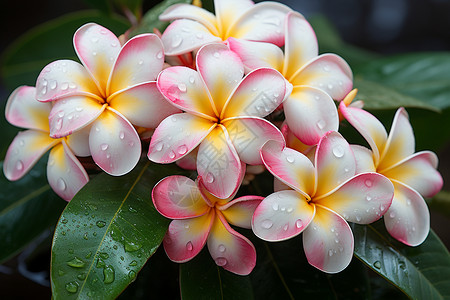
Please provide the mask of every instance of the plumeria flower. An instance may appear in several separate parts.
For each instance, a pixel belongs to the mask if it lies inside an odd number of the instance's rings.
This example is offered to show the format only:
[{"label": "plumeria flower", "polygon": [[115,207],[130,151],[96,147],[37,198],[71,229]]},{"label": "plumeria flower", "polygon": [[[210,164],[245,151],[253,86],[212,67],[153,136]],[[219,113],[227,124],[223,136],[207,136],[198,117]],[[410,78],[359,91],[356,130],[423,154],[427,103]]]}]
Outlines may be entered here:
[{"label": "plumeria flower", "polygon": [[432,197],[442,188],[443,180],[437,169],[438,159],[434,152],[428,151],[422,151],[415,153],[415,137],[407,113],[404,108],[399,108],[395,115],[389,136],[381,122],[368,112],[356,107],[347,106],[342,102],[339,108],[342,114],[350,123],[365,138],[372,150],[359,146],[354,146],[353,150],[356,156],[358,164],[358,172],[370,171],[379,173],[384,175],[392,181],[395,189],[393,203],[383,218],[386,228],[393,237],[407,245],[414,246],[421,244],[427,237],[430,225],[430,218],[428,208],[423,197]]},{"label": "plumeria flower", "polygon": [[152,192],[153,203],[158,211],[164,216],[173,220],[170,224],[163,242],[164,248],[168,256],[172,261],[181,263],[189,261],[199,253],[206,243],[209,251],[216,264],[231,272],[241,275],[246,275],[250,273],[256,264],[256,252],[254,246],[248,239],[231,228],[230,224],[240,227],[250,229],[252,214],[263,198],[258,196],[245,196],[232,200],[234,195],[227,199],[219,199],[210,194],[202,183],[201,177],[195,182],[187,177],[174,175],[163,179],[155,186]]},{"label": "plumeria flower", "polygon": [[246,67],[247,71],[262,67],[271,67],[281,72],[286,79],[294,86],[292,93],[283,104],[286,121],[291,130],[304,144],[315,145],[325,133],[331,130],[337,131],[339,123],[338,112],[332,99],[342,100],[352,88],[352,72],[347,63],[340,57],[334,54],[326,54],[318,55],[318,43],[313,29],[303,16],[297,12],[293,11],[287,14],[285,25],[285,45],[284,52],[278,47],[269,43],[255,42],[229,38],[228,42],[230,49],[238,54]]},{"label": "plumeria flower", "polygon": [[309,263],[315,267],[327,273],[334,273],[342,271],[350,262],[353,254],[354,241],[352,232],[347,221],[363,224],[368,224],[380,218],[386,211],[391,203],[393,195],[393,187],[391,182],[382,175],[375,173],[364,173],[356,174],[356,162],[350,146],[338,132],[329,132],[319,141],[316,152],[314,164],[304,155],[277,142],[269,141],[262,147],[261,154],[264,164],[271,173],[292,189],[275,192],[264,199],[255,211],[252,222],[253,231],[259,237],[268,241],[282,241],[293,237],[303,232],[303,246]]},{"label": "plumeria flower", "polygon": [[167,27],[162,36],[162,40],[166,51],[166,55],[180,55],[195,50],[208,43],[224,41],[231,37],[242,39],[269,42],[281,46],[284,44],[284,37],[283,22],[286,15],[291,9],[284,5],[274,2],[264,2],[256,4],[249,0],[214,0],[215,15],[202,8],[193,5],[185,4],[176,4],[171,6],[159,16],[160,20],[167,21],[176,20]]},{"label": "plumeria flower", "polygon": [[242,62],[226,45],[217,43],[204,46],[200,49],[196,58],[197,71],[184,67],[173,67],[163,70],[158,77],[157,84],[161,92],[171,103],[186,112],[166,117],[155,130],[149,147],[148,158],[156,163],[170,163],[185,157],[199,145],[196,159],[197,172],[203,179],[203,183],[210,192],[220,198],[227,198],[239,187],[239,175],[241,171],[241,162],[252,165],[262,164],[259,154],[259,149],[267,140],[272,139],[283,142],[283,137],[279,129],[263,118],[280,105],[289,89],[289,85],[278,71],[266,68],[254,70],[243,78],[244,71]]},{"label": "plumeria flower", "polygon": [[148,128],[155,128],[166,116],[179,111],[169,104],[158,91],[155,80],[163,65],[164,58],[163,47],[159,38],[153,34],[145,34],[134,37],[121,47],[119,40],[113,33],[100,25],[89,23],[78,29],[74,36],[74,44],[76,52],[82,64],[69,60],[58,60],[47,65],[40,74],[37,80],[37,99],[44,102],[55,101],[49,117],[51,137],[60,138],[90,125],[89,142],[90,152],[95,163],[106,172],[113,175],[121,175],[130,171],[137,163],[141,154],[141,142],[133,125]]},{"label": "plumeria flower", "polygon": [[35,99],[36,91],[35,87],[25,86],[20,86],[10,96],[7,102],[5,113],[6,119],[14,126],[29,129],[18,133],[12,142],[7,151],[3,166],[3,170],[7,179],[14,181],[23,177],[48,150],[51,149],[48,161],[47,170],[47,175],[48,181],[53,190],[62,198],[69,202],[77,192],[88,182],[89,178],[83,167],[74,154],[74,150],[83,156],[89,151],[86,148],[87,143],[82,141],[85,139],[82,132],[62,138],[56,139],[49,137],[49,127],[48,116],[51,110],[51,103],[43,103],[39,102]]}]

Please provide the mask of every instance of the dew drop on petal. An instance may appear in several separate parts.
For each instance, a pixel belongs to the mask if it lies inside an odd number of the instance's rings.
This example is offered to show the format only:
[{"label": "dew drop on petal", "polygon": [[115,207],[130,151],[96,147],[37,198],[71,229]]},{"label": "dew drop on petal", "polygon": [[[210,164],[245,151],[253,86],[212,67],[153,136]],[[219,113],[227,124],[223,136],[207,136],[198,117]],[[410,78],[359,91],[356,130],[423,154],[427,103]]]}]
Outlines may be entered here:
[{"label": "dew drop on petal", "polygon": [[295,159],[293,156],[288,156],[290,155],[286,156],[286,160],[287,162],[292,163],[296,160]]},{"label": "dew drop on petal", "polygon": [[372,199],[372,197],[368,195],[367,194],[366,199],[367,201],[371,201]]},{"label": "dew drop on petal", "polygon": [[180,145],[177,150],[180,155],[181,155],[185,154],[188,150],[188,149],[186,145]]},{"label": "dew drop on petal", "polygon": [[331,248],[328,252],[328,255],[331,257],[333,255],[333,251]]},{"label": "dew drop on petal", "polygon": [[84,111],[83,110],[83,108],[81,107],[77,107],[74,109],[78,112]]},{"label": "dew drop on petal", "polygon": [[303,225],[303,223],[301,219],[298,219],[295,223],[295,224],[297,228],[301,228]]},{"label": "dew drop on petal", "polygon": [[220,57],[220,53],[218,52],[216,52],[212,55],[216,58],[219,58]]},{"label": "dew drop on petal", "polygon": [[365,180],[365,185],[370,188],[370,186],[371,188],[373,184],[372,180],[368,179]]},{"label": "dew drop on petal", "polygon": [[101,146],[101,150],[104,151],[106,151],[109,147],[109,145],[107,144],[102,144]]},{"label": "dew drop on petal", "polygon": [[170,151],[169,156],[169,158],[173,159],[173,157],[174,159],[176,155],[174,151]]},{"label": "dew drop on petal", "polygon": [[125,134],[122,130],[119,134],[119,138],[122,140],[125,138]]},{"label": "dew drop on petal", "polygon": [[406,203],[408,204],[406,205],[411,205],[411,200],[407,199]]},{"label": "dew drop on petal", "polygon": [[189,82],[192,84],[196,83],[195,82],[195,78],[192,76],[189,77]]},{"label": "dew drop on petal", "polygon": [[183,83],[179,83],[178,85],[178,89],[182,92],[186,92],[187,90],[187,86]]},{"label": "dew drop on petal", "polygon": [[283,228],[284,231],[287,231],[289,227],[289,224],[285,224]]},{"label": "dew drop on petal", "polygon": [[66,181],[65,183],[64,179],[60,178],[57,181],[57,188],[61,191],[67,190],[66,189]]},{"label": "dew drop on petal", "polygon": [[323,68],[323,69],[325,72],[329,72],[330,71],[330,67],[328,65],[324,65]]},{"label": "dew drop on petal", "polygon": [[324,127],[325,129],[326,123],[323,119],[322,119],[320,120],[316,123],[316,125],[321,131]]},{"label": "dew drop on petal", "polygon": [[163,53],[164,52],[160,51],[156,54],[156,58],[161,59],[163,58]]},{"label": "dew drop on petal", "polygon": [[189,251],[192,251],[193,250],[193,246],[192,242],[189,241],[186,245],[186,249]]},{"label": "dew drop on petal", "polygon": [[333,85],[332,84],[328,84],[327,87],[329,90],[333,89]]},{"label": "dew drop on petal", "polygon": [[294,208],[291,207],[287,208],[286,212],[287,211],[289,213],[290,213],[294,210],[292,209]]},{"label": "dew drop on petal", "polygon": [[273,226],[273,222],[271,220],[267,219],[265,221],[264,219],[261,223],[261,227],[265,229],[269,229]]},{"label": "dew drop on petal", "polygon": [[162,142],[160,142],[155,145],[155,150],[157,151],[161,151],[163,149],[164,143]]},{"label": "dew drop on petal", "polygon": [[16,163],[16,170],[21,171],[23,170],[24,166],[23,162],[20,160],[19,159]]},{"label": "dew drop on petal", "polygon": [[226,251],[226,247],[222,244],[221,244],[218,246],[218,250],[223,253]]},{"label": "dew drop on petal", "polygon": [[172,39],[172,41],[171,46],[175,48],[180,46],[183,40],[181,36],[179,35],[175,35]]},{"label": "dew drop on petal", "polygon": [[395,218],[396,215],[394,211],[392,211],[389,213],[389,217],[391,218]]},{"label": "dew drop on petal", "polygon": [[209,172],[206,174],[205,182],[206,181],[208,183],[213,183],[215,179],[213,174]]},{"label": "dew drop on petal", "polygon": [[342,146],[338,145],[337,146],[333,148],[332,152],[335,157],[340,158],[344,156],[344,150]]},{"label": "dew drop on petal", "polygon": [[48,87],[44,86],[41,91],[41,94],[44,95],[47,93],[47,88]]},{"label": "dew drop on petal", "polygon": [[141,60],[137,63],[140,65],[143,65],[144,61],[143,63],[143,60]]},{"label": "dew drop on petal", "polygon": [[66,82],[65,82],[61,84],[61,90],[65,91],[66,90],[69,88],[69,84]]},{"label": "dew drop on petal", "polygon": [[219,258],[215,259],[215,263],[219,266],[225,266],[228,262],[226,258],[222,257],[217,257]]},{"label": "dew drop on petal", "polygon": [[383,205],[384,204],[380,205],[380,210],[383,211],[385,210],[385,206]]},{"label": "dew drop on petal", "polygon": [[78,86],[74,83],[72,82],[70,84],[69,82],[69,87],[70,89],[74,89]]},{"label": "dew drop on petal", "polygon": [[274,211],[278,211],[279,207],[278,202],[277,204],[276,202],[272,204],[272,208]]},{"label": "dew drop on petal", "polygon": [[52,90],[56,89],[57,86],[57,82],[55,81],[51,81],[49,86],[51,90],[52,88]]},{"label": "dew drop on petal", "polygon": [[361,217],[360,216],[356,216],[356,221],[359,222],[361,221]]}]

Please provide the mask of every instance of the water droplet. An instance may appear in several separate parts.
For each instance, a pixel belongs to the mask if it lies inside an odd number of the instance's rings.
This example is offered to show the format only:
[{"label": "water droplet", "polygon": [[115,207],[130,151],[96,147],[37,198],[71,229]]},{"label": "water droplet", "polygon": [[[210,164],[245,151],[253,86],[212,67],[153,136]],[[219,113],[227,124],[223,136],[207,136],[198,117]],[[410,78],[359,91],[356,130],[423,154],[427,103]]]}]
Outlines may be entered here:
[{"label": "water droplet", "polygon": [[58,273],[59,276],[63,276],[65,273],[63,270],[59,270]]},{"label": "water droplet", "polygon": [[92,252],[90,252],[84,257],[87,259],[88,259],[92,256]]},{"label": "water droplet", "polygon": [[333,251],[331,248],[328,252],[328,255],[331,257],[333,255]]},{"label": "water droplet", "polygon": [[57,120],[55,125],[55,129],[57,130],[60,130],[62,127],[63,120],[64,119],[60,118],[58,119]]},{"label": "water droplet", "polygon": [[108,259],[109,258],[109,254],[100,252],[99,255],[102,259]]},{"label": "water droplet", "polygon": [[392,211],[389,213],[389,217],[391,218],[395,218],[396,215],[394,211]]},{"label": "water droplet", "polygon": [[327,87],[329,90],[333,89],[333,85],[332,84],[328,84]]},{"label": "water droplet", "polygon": [[206,174],[205,182],[206,181],[208,183],[213,183],[215,179],[213,174],[209,172]]},{"label": "water droplet", "polygon": [[226,247],[222,244],[221,244],[218,246],[218,250],[223,253],[226,251]]},{"label": "water droplet", "polygon": [[366,199],[367,201],[371,201],[372,199],[372,197],[368,195],[367,194]]},{"label": "water droplet", "polygon": [[280,19],[276,18],[267,18],[269,19],[264,19],[263,23],[271,25],[279,26],[280,24]]},{"label": "water droplet", "polygon": [[68,223],[68,220],[67,219],[63,219],[62,218],[61,223],[66,224]]},{"label": "water droplet", "polygon": [[105,226],[107,224],[103,221],[97,221],[96,223],[97,227],[101,228]]},{"label": "water droplet", "polygon": [[286,155],[286,161],[290,163],[293,163],[295,160],[296,159],[292,156],[288,155],[287,157]]},{"label": "water droplet", "polygon": [[172,39],[171,47],[172,46],[174,48],[179,47],[181,44],[183,40],[181,36],[177,34],[178,35],[175,35]]},{"label": "water droplet", "polygon": [[321,130],[325,128],[326,124],[327,123],[323,120],[319,120],[316,124],[317,127]]},{"label": "water droplet", "polygon": [[94,37],[90,40],[94,43],[98,43],[99,39],[100,38]]},{"label": "water droplet", "polygon": [[290,213],[294,210],[292,209],[294,208],[291,207],[287,208],[286,212],[287,211],[289,213]]},{"label": "water droplet", "polygon": [[286,231],[288,230],[289,226],[289,224],[286,224],[283,226],[283,230]]},{"label": "water droplet", "polygon": [[276,202],[272,204],[272,207],[274,211],[277,211],[279,208],[278,202],[277,204]]},{"label": "water droplet", "polygon": [[332,152],[335,157],[340,158],[344,156],[344,150],[342,146],[341,145],[337,145],[337,146],[333,148]]},{"label": "water droplet", "polygon": [[130,206],[129,207],[129,211],[133,213],[137,213],[138,211],[134,208]]},{"label": "water droplet", "polygon": [[255,92],[258,90],[255,86],[253,89],[252,87],[252,91]]},{"label": "water droplet", "polygon": [[59,178],[57,181],[57,187],[60,191],[64,191],[66,188],[66,184],[64,180],[65,179]]},{"label": "water droplet", "polygon": [[375,268],[380,269],[381,268],[381,264],[380,261],[375,261],[373,265],[374,265]]},{"label": "water droplet", "polygon": [[193,246],[192,242],[189,241],[186,245],[186,249],[189,251],[192,251],[193,250]]},{"label": "water droplet", "polygon": [[49,85],[50,89],[54,90],[54,88],[55,90],[57,86],[57,82],[53,80],[54,81],[51,81]]},{"label": "water droplet", "polygon": [[93,51],[95,52],[92,52],[92,55],[95,56],[97,55],[97,52]]},{"label": "water droplet", "polygon": [[78,279],[83,281],[84,280],[86,279],[86,274],[84,273],[82,273],[78,275],[77,276]]},{"label": "water droplet", "polygon": [[361,217],[360,216],[356,216],[356,221],[359,222],[361,221]]},{"label": "water droplet", "polygon": [[[68,253],[71,254],[75,253],[74,252],[74,250],[70,248],[69,250],[68,248]],[[72,220],[75,222],[75,219]]]},{"label": "water droplet", "polygon": [[188,150],[188,149],[186,145],[181,145],[177,148],[179,149],[177,150],[180,155],[181,155],[185,154]]},{"label": "water droplet", "polygon": [[298,219],[295,223],[295,224],[297,228],[301,228],[303,225],[303,223],[301,219]]},{"label": "water droplet", "polygon": [[183,83],[179,83],[178,85],[178,89],[182,92],[186,92],[187,90],[187,86]]},{"label": "water droplet", "polygon": [[78,112],[84,111],[83,110],[83,108],[81,107],[77,107],[74,109]]},{"label": "water droplet", "polygon": [[385,207],[382,203],[380,206],[380,210],[383,211],[385,210]]},{"label": "water droplet", "polygon": [[115,278],[115,272],[113,267],[108,265],[103,270],[104,279],[103,282],[108,284],[113,282]]},{"label": "water droplet", "polygon": [[269,229],[273,226],[273,222],[271,220],[267,219],[265,221],[264,219],[261,223],[261,227],[263,227],[265,229]]},{"label": "water droplet", "polygon": [[281,209],[280,210],[284,212],[286,209],[285,207],[281,207]]},{"label": "water droplet", "polygon": [[70,84],[69,82],[69,87],[70,89],[74,89],[78,86],[74,83],[72,82]]},{"label": "water droplet", "polygon": [[16,163],[16,168],[19,172],[20,171],[24,169],[24,165],[22,161],[20,160],[19,159]]},{"label": "water droplet", "polygon": [[78,289],[78,283],[76,281],[72,282],[66,283],[65,287],[68,292],[72,293],[76,293]]},{"label": "water droplet", "polygon": [[118,44],[114,42],[112,43],[111,44],[112,47],[117,47]]},{"label": "water droplet", "polygon": [[365,180],[365,185],[370,188],[373,184],[372,180],[368,179]]},{"label": "water droplet", "polygon": [[220,58],[220,53],[218,52],[216,52],[212,55],[216,58]]},{"label": "water droplet", "polygon": [[337,238],[335,238],[335,243],[339,243],[339,239]]},{"label": "water droplet", "polygon": [[164,143],[162,142],[160,142],[155,145],[155,150],[157,151],[161,151],[163,149]]},{"label": "water droplet", "polygon": [[332,230],[330,231],[334,233],[335,232],[335,228],[333,226],[330,230]]},{"label": "water droplet", "polygon": [[330,71],[330,67],[328,65],[324,65],[323,68],[323,69],[325,72],[329,72]]},{"label": "water droplet", "polygon": [[67,262],[67,265],[75,268],[81,268],[85,266],[85,262],[77,257],[74,257],[73,259]]},{"label": "water droplet", "polygon": [[101,146],[101,150],[104,151],[106,151],[109,147],[109,145],[107,144],[102,144]]},{"label": "water droplet", "polygon": [[47,86],[48,84],[47,80],[46,79],[42,79],[42,86]]},{"label": "water droplet", "polygon": [[169,156],[169,158],[173,159],[173,157],[174,159],[176,155],[174,151],[170,151]]},{"label": "water droplet", "polygon": [[88,240],[88,233],[86,232],[83,236],[84,239],[87,240]]},{"label": "water droplet", "polygon": [[417,231],[416,230],[415,226],[413,226],[412,229],[413,232]]},{"label": "water droplet", "polygon": [[189,82],[192,84],[196,83],[195,82],[195,78],[192,76],[189,77]]},{"label": "water droplet", "polygon": [[129,252],[133,252],[136,251],[142,247],[142,245],[141,244],[128,241],[127,240],[124,244],[125,251]]},{"label": "water droplet", "polygon": [[406,203],[407,201],[407,205],[411,205],[411,200],[409,199],[407,199]]},{"label": "water droplet", "polygon": [[47,88],[48,87],[44,86],[41,91],[41,94],[44,95],[47,93]]},{"label": "water droplet", "polygon": [[164,52],[160,51],[156,54],[156,58],[161,59],[163,58],[163,53]]}]

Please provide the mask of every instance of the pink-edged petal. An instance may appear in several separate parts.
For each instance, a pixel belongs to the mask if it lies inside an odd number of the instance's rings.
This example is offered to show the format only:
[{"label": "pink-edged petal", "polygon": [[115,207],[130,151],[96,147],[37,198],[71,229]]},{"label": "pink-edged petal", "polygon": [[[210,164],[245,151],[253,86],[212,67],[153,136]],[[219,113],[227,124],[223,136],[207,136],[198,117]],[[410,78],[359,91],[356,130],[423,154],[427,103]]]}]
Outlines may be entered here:
[{"label": "pink-edged petal", "polygon": [[255,5],[240,16],[238,20],[228,30],[226,34],[227,38],[231,36],[238,38],[255,41],[269,42],[279,46],[284,45],[284,21],[287,13],[291,11],[290,8],[282,4],[274,2],[263,2]]},{"label": "pink-edged petal", "polygon": [[286,142],[286,146],[295,150],[303,154],[309,158],[311,162],[314,162],[315,150],[316,152],[317,145],[311,146],[312,145],[307,145],[301,142],[293,133],[290,129],[285,122],[281,127],[281,131],[284,137]]},{"label": "pink-edged petal", "polygon": [[309,85],[321,89],[329,94],[334,100],[341,100],[352,90],[353,84],[353,77],[351,69],[344,59],[334,54],[324,54],[307,62],[305,66],[289,78],[289,80],[294,86],[299,85]]},{"label": "pink-edged petal", "polygon": [[173,220],[170,224],[167,232],[163,241],[165,252],[172,261],[180,263],[187,262],[197,255],[202,249],[206,242],[214,220],[214,212],[213,210],[208,213],[201,216],[189,219],[179,220]]},{"label": "pink-edged petal", "polygon": [[86,68],[79,63],[71,60],[58,60],[49,64],[42,70],[37,79],[36,84],[36,99],[43,102],[52,101],[71,95],[93,95],[102,96]]},{"label": "pink-edged petal", "polygon": [[252,225],[253,232],[260,238],[267,241],[280,241],[288,239],[298,235],[305,229],[314,217],[315,213],[315,206],[309,204],[304,196],[293,190],[287,190],[274,193],[265,198],[257,208],[253,214]]},{"label": "pink-edged petal", "polygon": [[74,155],[81,157],[86,157],[92,155],[90,154],[89,141],[89,135],[91,130],[91,126],[87,126],[83,128],[82,129],[75,132],[66,137],[65,140],[67,144],[71,150]]},{"label": "pink-edged petal", "polygon": [[293,11],[289,13],[288,12],[285,23],[285,52],[283,72],[286,78],[291,78],[292,75],[300,69],[311,59],[315,58],[318,54],[318,42],[314,30],[306,19],[298,12]]},{"label": "pink-edged petal", "polygon": [[357,145],[350,145],[353,152],[355,156],[356,162],[356,174],[362,173],[365,172],[376,172],[376,168],[374,164],[372,151],[369,149],[363,146]]},{"label": "pink-edged petal", "polygon": [[224,44],[211,44],[203,47],[198,51],[196,59],[197,69],[205,83],[209,91],[214,104],[214,108],[216,112],[217,116],[221,115],[225,104],[234,89],[238,86],[244,75],[244,66],[237,54],[233,52]]},{"label": "pink-edged petal", "polygon": [[233,200],[222,206],[217,207],[221,212],[227,221],[233,225],[243,228],[251,229],[251,222],[253,214],[257,207],[261,202],[265,198],[260,196],[243,196]]},{"label": "pink-edged petal", "polygon": [[210,234],[208,237],[207,243],[208,249],[212,257],[216,264],[233,273],[240,275],[248,275],[252,271],[256,264],[256,251],[252,243],[248,239],[231,228],[219,211],[213,223]]},{"label": "pink-edged petal", "polygon": [[262,148],[260,153],[264,164],[268,170],[270,172],[278,179],[300,193],[305,197],[309,199],[314,192],[315,182],[315,170],[313,165],[309,159],[301,153],[289,148],[284,148],[283,144],[273,141],[268,141]]},{"label": "pink-edged petal", "polygon": [[157,76],[161,71],[163,67],[164,59],[163,45],[159,37],[154,34],[143,34],[130,38],[122,48],[118,56],[109,78],[106,95],[109,95],[134,85],[150,81],[155,81]]},{"label": "pink-edged petal", "polygon": [[210,32],[210,30],[202,24],[198,22],[186,19],[179,19],[169,25],[164,32],[161,38],[167,56],[179,55],[199,49],[203,45],[215,42],[221,42],[221,38]]},{"label": "pink-edged petal", "polygon": [[157,87],[164,96],[177,107],[187,112],[211,119],[215,119],[216,115],[212,107],[212,103],[205,85],[198,72],[186,67],[170,67],[170,68],[163,70],[158,77],[157,82]]},{"label": "pink-edged petal", "polygon": [[276,109],[284,100],[286,92],[286,82],[283,76],[276,70],[267,68],[261,68],[253,71],[245,77],[230,97],[221,115],[222,119],[240,116],[248,116],[265,117]]},{"label": "pink-edged petal", "polygon": [[50,136],[56,138],[64,137],[73,133],[73,132],[83,128],[93,122],[104,110],[106,106],[99,103],[91,98],[83,96],[71,96],[54,102],[54,104],[49,116],[50,130]]},{"label": "pink-edged petal", "polygon": [[196,160],[198,152],[198,147],[196,148],[183,157],[176,161],[177,166],[178,166],[186,170],[189,170],[196,171]]},{"label": "pink-edged petal", "polygon": [[25,86],[20,86],[13,91],[9,97],[5,109],[5,116],[8,122],[15,126],[29,129],[33,129],[45,131],[49,131],[49,123],[48,116],[52,107],[50,103],[43,103],[36,100],[36,91],[35,87]]},{"label": "pink-edged petal", "polygon": [[47,175],[48,181],[53,190],[63,199],[69,202],[81,188],[89,181],[89,177],[81,164],[63,140],[62,143],[57,145],[51,150],[47,167]]},{"label": "pink-edged petal", "polygon": [[141,143],[138,134],[130,122],[119,113],[108,107],[92,125],[89,137],[89,142],[90,150],[93,159],[97,165],[110,175],[117,176],[123,175],[131,171],[136,165],[140,158],[141,152]]},{"label": "pink-edged petal", "polygon": [[43,154],[56,144],[60,142],[59,140],[50,138],[47,132],[32,130],[26,130],[18,133],[8,148],[4,161],[3,170],[6,178],[12,181],[20,179],[23,176],[30,170]]},{"label": "pink-edged petal", "polygon": [[150,143],[148,157],[150,160],[158,163],[171,163],[187,155],[201,143],[204,139],[216,126],[216,124],[208,120],[186,113],[182,113],[178,114],[175,114],[163,120],[155,130]]},{"label": "pink-edged petal", "polygon": [[292,188],[284,183],[276,177],[274,177],[274,192],[276,192],[284,190],[291,190]]},{"label": "pink-edged petal", "polygon": [[362,109],[349,106],[348,108],[344,103],[340,103],[339,108],[340,111],[347,121],[361,134],[371,147],[373,153],[374,159],[375,164],[377,165],[379,161],[381,153],[385,146],[387,139],[387,133],[385,128],[381,122],[374,116],[368,112]]},{"label": "pink-edged petal", "polygon": [[214,0],[214,5],[215,13],[217,20],[217,24],[219,31],[224,35],[236,21],[241,16],[247,11],[253,7],[254,5],[253,1],[249,0]]},{"label": "pink-edged petal", "polygon": [[415,149],[415,140],[413,130],[409,120],[408,114],[404,108],[399,108],[396,113],[393,122],[386,144],[381,155],[380,163],[378,165],[378,169],[381,173],[383,169],[384,170],[401,161],[414,153]]},{"label": "pink-edged petal", "polygon": [[282,135],[278,128],[268,121],[264,119],[256,117],[238,117],[240,118],[235,118],[223,120],[222,123],[224,125],[237,152],[241,161],[251,165],[256,165],[263,164],[259,154],[259,151],[264,144],[269,140],[273,140],[284,144],[284,140]]},{"label": "pink-edged petal", "polygon": [[168,218],[173,219],[183,219],[197,217],[206,213],[209,209],[209,205],[204,201],[196,183],[191,179],[184,176],[174,175],[165,178],[156,184],[152,191],[152,199],[155,206],[159,213]]},{"label": "pink-edged petal", "polygon": [[394,193],[394,188],[390,180],[384,176],[377,173],[361,173],[350,179],[334,191],[322,198],[318,199],[314,199],[314,203],[319,204],[332,210],[342,216],[348,221],[360,224],[369,224],[379,219],[387,210],[391,204]]},{"label": "pink-edged petal", "polygon": [[427,205],[422,197],[419,193],[407,186],[395,181],[393,181],[395,191],[394,192],[394,198],[390,207],[384,216],[384,220],[387,231],[396,239],[405,244],[411,246],[416,246],[421,244],[426,238],[428,234],[430,226],[430,217]]},{"label": "pink-edged petal", "polygon": [[197,157],[197,169],[198,173],[202,178],[204,185],[209,192],[218,198],[225,199],[231,196],[238,188],[242,179],[241,172],[242,168],[240,160],[225,128],[221,124],[213,129],[205,139],[201,142]]},{"label": "pink-edged petal", "polygon": [[245,66],[247,73],[252,70],[259,68],[272,68],[281,71],[283,66],[283,62],[284,56],[282,50],[277,46],[273,44],[264,42],[246,41],[248,40],[237,39],[230,37],[227,41],[229,47],[233,52],[237,53],[240,58]]},{"label": "pink-edged petal", "polygon": [[356,162],[355,157],[348,142],[337,132],[328,132],[320,141],[316,153],[315,161],[317,184],[315,195],[317,197],[324,195],[333,190],[339,185],[355,175],[356,169]]},{"label": "pink-edged petal", "polygon": [[159,17],[160,20],[165,21],[170,21],[178,19],[188,19],[196,21],[204,25],[213,35],[219,36],[219,32],[217,31],[217,27],[216,16],[210,12],[205,9],[193,5],[181,3],[172,5],[165,10]]},{"label": "pink-edged petal", "polygon": [[351,229],[346,221],[340,216],[334,212],[318,205],[316,207],[316,213],[312,221],[303,233],[303,246],[308,262],[313,266],[327,273],[337,273],[345,269],[351,261],[353,255],[354,243],[353,235]]},{"label": "pink-edged petal", "polygon": [[156,128],[161,122],[165,118],[175,113],[180,113],[181,111],[169,102],[165,98],[159,91],[157,87],[156,81],[152,81],[137,85],[124,90],[116,94],[108,100],[110,106],[125,116],[133,125],[148,128]]},{"label": "pink-edged petal", "polygon": [[317,144],[322,136],[329,131],[337,131],[339,126],[339,119],[337,110],[333,100],[328,94],[316,88],[305,86],[296,86],[293,90],[290,96],[283,102],[283,106],[287,124],[296,137],[302,142],[307,145],[313,145]]},{"label": "pink-edged petal", "polygon": [[383,174],[387,177],[403,183],[411,187],[425,197],[432,197],[441,190],[443,183],[442,175],[436,170],[438,162],[436,154],[430,151],[423,151],[414,154],[388,170],[384,171]]},{"label": "pink-edged petal", "polygon": [[90,74],[100,89],[102,94],[105,95],[106,88],[108,79],[110,75],[112,67],[121,49],[121,45],[119,39],[109,30],[95,23],[88,23],[79,28],[74,35],[73,41],[76,52],[79,58]]}]

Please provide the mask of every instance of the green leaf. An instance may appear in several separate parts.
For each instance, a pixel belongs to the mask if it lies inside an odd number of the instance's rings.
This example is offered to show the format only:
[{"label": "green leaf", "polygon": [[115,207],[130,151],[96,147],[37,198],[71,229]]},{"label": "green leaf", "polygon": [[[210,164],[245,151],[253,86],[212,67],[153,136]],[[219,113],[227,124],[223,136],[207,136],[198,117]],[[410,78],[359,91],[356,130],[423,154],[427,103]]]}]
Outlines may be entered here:
[{"label": "green leaf", "polygon": [[440,191],[440,192],[427,202],[431,209],[433,209],[441,213],[447,215],[445,216],[450,217],[450,192],[448,191]]},{"label": "green leaf", "polygon": [[115,177],[102,173],[89,182],[69,203],[61,216],[55,232],[52,249],[52,261],[51,280],[54,299],[84,299],[115,298],[133,281],[142,267],[159,246],[168,227],[169,220],[161,216],[154,207],[151,198],[151,192],[154,185],[164,176],[179,173],[179,169],[172,165],[156,165],[148,161],[140,163],[132,172],[124,176]]},{"label": "green leaf", "polygon": [[390,237],[384,227],[383,221],[381,220],[373,224],[364,226],[353,224],[353,229],[355,240],[355,255],[368,266],[377,273],[385,278],[411,298],[414,299],[450,299],[450,255],[448,251],[432,230],[423,244],[416,247],[408,247],[396,241]]},{"label": "green leaf", "polygon": [[2,55],[1,76],[3,77],[5,85],[11,90],[20,85],[30,85],[34,86],[39,73],[46,64],[58,59],[77,59],[73,47],[72,39],[75,32],[79,27],[89,22],[94,22],[106,27],[117,34],[122,34],[129,26],[124,20],[117,17],[109,17],[97,11],[79,11],[79,12],[68,14],[56,19],[52,20],[34,28],[22,36],[9,46]]},{"label": "green leaf", "polygon": [[231,273],[216,265],[210,255],[207,249],[203,249],[194,259],[180,266],[180,282],[181,298],[185,300],[218,299],[253,299],[253,295],[250,280],[248,276],[242,276]]},{"label": "green leaf", "polygon": [[[5,261],[12,256],[17,253],[25,246],[44,231],[50,227],[56,224],[58,218],[66,203],[54,194],[49,185],[45,174],[47,158],[45,155],[28,174],[18,181],[11,182],[6,179],[2,173],[0,176],[0,238],[1,243],[0,252],[0,263]],[[3,170],[3,161],[0,166]]]}]

